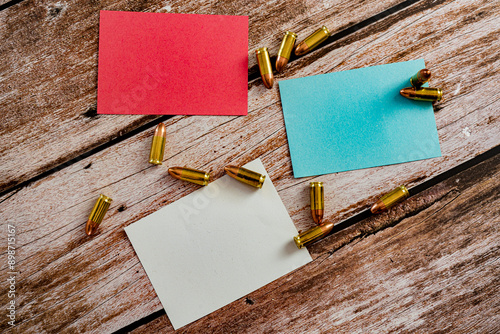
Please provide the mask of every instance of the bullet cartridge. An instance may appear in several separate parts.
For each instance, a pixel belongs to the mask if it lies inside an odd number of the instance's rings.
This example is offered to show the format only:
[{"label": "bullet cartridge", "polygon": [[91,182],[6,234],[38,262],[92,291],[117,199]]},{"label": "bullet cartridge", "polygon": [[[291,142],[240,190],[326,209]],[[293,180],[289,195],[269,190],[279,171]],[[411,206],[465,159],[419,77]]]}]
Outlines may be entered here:
[{"label": "bullet cartridge", "polygon": [[267,47],[263,47],[256,50],[256,55],[262,80],[266,88],[271,89],[273,85],[274,81],[269,53]]},{"label": "bullet cartridge", "polygon": [[243,167],[240,167],[229,165],[225,167],[226,173],[233,178],[241,182],[252,186],[260,189],[263,185],[265,180],[265,175],[252,171]]},{"label": "bullet cartridge", "polygon": [[295,55],[300,56],[305,54],[309,52],[315,48],[324,41],[330,36],[330,32],[326,26],[323,26],[317,30],[310,35],[308,37],[298,44],[295,50]]},{"label": "bullet cartridge", "polygon": [[152,142],[149,159],[149,163],[156,165],[161,165],[163,160],[165,143],[166,139],[166,127],[164,123],[159,123],[156,128],[155,131]]},{"label": "bullet cartridge", "polygon": [[427,69],[421,69],[421,70],[411,77],[410,80],[411,85],[416,88],[419,88],[424,84],[429,81],[429,80],[431,76],[431,71]]},{"label": "bullet cartridge", "polygon": [[408,189],[404,186],[400,186],[383,196],[371,207],[371,213],[376,214],[386,211],[398,203],[404,200],[409,197],[409,193]]},{"label": "bullet cartridge", "polygon": [[326,222],[319,226],[314,227],[306,231],[301,233],[297,236],[294,237],[295,244],[299,249],[304,247],[316,240],[324,237],[330,233],[334,225],[334,224],[330,222]]},{"label": "bullet cartridge", "polygon": [[286,31],[283,38],[278,54],[276,62],[276,71],[281,72],[287,64],[290,58],[291,53],[294,47],[297,36],[294,32]]},{"label": "bullet cartridge", "polygon": [[324,211],[324,188],[322,182],[310,182],[310,202],[311,212],[313,220],[317,225],[321,225],[323,217]]},{"label": "bullet cartridge", "polygon": [[199,170],[183,167],[172,167],[168,169],[168,173],[173,177],[177,179],[186,181],[200,185],[205,186],[209,183],[210,173]]},{"label": "bullet cartridge", "polygon": [[409,99],[421,101],[432,101],[430,102],[439,101],[442,99],[443,93],[441,89],[437,88],[427,88],[423,87],[419,88],[409,87],[401,89],[400,94],[405,97]]},{"label": "bullet cartridge", "polygon": [[104,217],[104,216],[108,209],[112,200],[112,199],[102,194],[101,194],[94,206],[87,221],[85,230],[87,235],[94,235],[96,232]]}]

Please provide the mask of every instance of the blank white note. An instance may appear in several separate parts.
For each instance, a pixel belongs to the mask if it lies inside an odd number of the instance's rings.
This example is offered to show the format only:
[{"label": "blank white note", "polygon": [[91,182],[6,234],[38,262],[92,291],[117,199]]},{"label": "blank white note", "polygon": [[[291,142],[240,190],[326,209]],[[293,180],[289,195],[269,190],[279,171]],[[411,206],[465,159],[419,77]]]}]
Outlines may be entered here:
[{"label": "blank white note", "polygon": [[261,162],[258,158],[244,167],[266,175],[266,179],[262,189],[257,189],[225,176],[169,205],[125,228],[127,234],[174,328],[177,329],[206,315],[240,298],[311,261],[311,257],[306,249],[298,250],[293,241],[297,231],[267,173]]}]

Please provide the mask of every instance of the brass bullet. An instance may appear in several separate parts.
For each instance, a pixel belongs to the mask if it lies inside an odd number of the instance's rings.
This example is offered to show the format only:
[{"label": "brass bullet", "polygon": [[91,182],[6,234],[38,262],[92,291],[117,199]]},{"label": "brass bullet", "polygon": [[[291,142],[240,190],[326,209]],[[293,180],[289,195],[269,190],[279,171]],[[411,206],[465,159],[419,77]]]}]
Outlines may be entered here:
[{"label": "brass bullet", "polygon": [[315,48],[324,41],[330,36],[330,32],[326,26],[323,26],[317,30],[310,35],[308,37],[298,44],[295,50],[295,55],[300,56],[305,54],[309,52]]},{"label": "brass bullet", "polygon": [[411,85],[416,88],[419,88],[424,84],[429,81],[429,80],[431,76],[431,71],[427,69],[421,69],[421,70],[411,77],[410,80]]},{"label": "brass bullet", "polygon": [[417,89],[413,87],[407,87],[409,88],[404,88],[400,90],[400,94],[405,97],[409,99],[421,101],[432,101],[430,102],[439,101],[442,99],[443,93],[441,89],[437,88],[427,88],[423,87]]},{"label": "brass bullet", "polygon": [[371,207],[371,213],[376,214],[386,211],[398,203],[404,200],[409,197],[409,193],[408,189],[404,186],[400,186],[383,196]]},{"label": "brass bullet", "polygon": [[156,165],[161,165],[163,160],[165,143],[166,139],[166,127],[164,123],[159,123],[156,128],[155,131],[152,142],[149,159],[149,163]]},{"label": "brass bullet", "polygon": [[324,188],[322,182],[310,182],[310,204],[312,217],[314,222],[318,225],[322,225],[322,221],[324,212]]},{"label": "brass bullet", "polygon": [[268,50],[267,46],[256,50],[256,55],[262,80],[266,88],[270,89],[273,87],[274,79]]},{"label": "brass bullet", "polygon": [[294,47],[297,36],[294,32],[286,31],[283,38],[278,54],[276,64],[276,71],[281,72],[287,64],[290,58],[291,53]]},{"label": "brass bullet", "polygon": [[231,165],[225,167],[226,173],[233,178],[241,182],[252,186],[260,189],[263,185],[265,180],[265,175],[252,171],[243,167],[239,167]]},{"label": "brass bullet", "polygon": [[327,221],[323,224],[319,226],[314,227],[306,231],[301,233],[297,236],[294,237],[295,245],[300,249],[306,246],[314,241],[324,237],[330,233],[334,225],[333,223]]},{"label": "brass bullet", "polygon": [[209,183],[210,173],[199,170],[183,167],[172,167],[168,169],[168,173],[173,177],[177,179],[186,181],[200,185],[205,186]]},{"label": "brass bullet", "polygon": [[90,236],[95,234],[104,217],[104,216],[108,209],[112,200],[112,199],[102,194],[101,194],[94,206],[91,212],[87,221],[85,230],[86,234]]}]

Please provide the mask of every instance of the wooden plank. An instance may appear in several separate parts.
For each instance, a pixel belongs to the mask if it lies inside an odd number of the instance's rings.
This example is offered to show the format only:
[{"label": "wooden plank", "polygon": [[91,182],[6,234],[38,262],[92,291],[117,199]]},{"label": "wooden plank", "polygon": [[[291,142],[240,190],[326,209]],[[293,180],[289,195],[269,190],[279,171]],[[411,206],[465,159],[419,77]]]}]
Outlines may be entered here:
[{"label": "wooden plank", "polygon": [[[41,329],[49,331],[76,331],[89,328],[106,331],[119,328],[162,308],[123,231],[124,227],[193,191],[196,186],[176,181],[165,175],[167,166],[185,165],[214,171],[215,178],[222,175],[223,166],[228,163],[244,163],[260,156],[297,227],[302,230],[311,226],[306,183],[311,179],[293,179],[278,94],[275,90],[266,90],[258,80],[252,83],[250,90],[252,110],[247,117],[174,117],[167,122],[168,135],[165,166],[153,167],[147,163],[152,130],[137,135],[17,191],[0,197],[0,215],[7,218],[0,224],[12,223],[18,227],[18,264],[21,269],[19,284],[19,332]],[[498,6],[485,1],[443,2],[423,1],[343,40],[296,62],[290,69],[294,77],[330,71],[372,65],[375,56],[394,57],[404,51],[403,60],[423,56],[432,69],[442,66],[432,83],[454,93],[440,105],[436,114],[443,154],[442,158],[323,176],[319,179],[326,183],[327,218],[338,221],[364,209],[382,193],[401,183],[414,186],[475,156],[498,145],[498,101],[495,87],[489,83],[498,81],[498,60],[491,50],[498,49],[497,32]],[[99,192],[103,192],[115,198],[99,235],[91,239],[83,236],[84,223]],[[411,40],[416,31],[427,38],[423,45]],[[316,246],[311,249],[315,258],[328,254]],[[457,77],[477,79],[465,85]],[[6,305],[6,293],[1,293],[1,305]],[[471,136],[462,133],[466,126]],[[318,245],[330,245],[328,239]],[[0,279],[7,279],[3,269]],[[442,52],[433,52],[439,46]]]},{"label": "wooden plank", "polygon": [[3,6],[10,2],[9,0],[0,0],[0,6]]},{"label": "wooden plank", "polygon": [[[245,332],[256,333],[305,332],[310,333],[333,332],[364,333],[368,332],[401,333],[413,332],[494,333],[500,331],[500,154],[492,159],[443,182],[409,200],[383,217],[370,218],[342,233],[331,236],[311,248],[316,257],[312,263],[277,281],[178,331],[182,333],[232,333]],[[130,332],[135,334],[144,333],[174,333],[168,317],[164,315]],[[393,219],[395,226],[388,228],[387,222]],[[424,203],[430,207],[418,213]],[[348,234],[349,242],[344,242]]]},{"label": "wooden plank", "polygon": [[249,15],[249,62],[250,74],[257,72],[254,50],[261,46],[268,46],[273,55],[277,51],[284,30],[292,30],[304,37],[321,24],[326,24],[334,33],[404,1],[402,0],[386,0],[368,4],[361,0],[347,2],[339,0],[327,4],[307,1],[277,2],[256,1],[252,2],[234,1],[221,3],[217,1],[186,1],[170,5],[160,0],[144,2],[115,1],[109,4],[85,0],[73,2],[38,0],[26,1],[0,12],[0,38],[3,42],[0,47],[0,109],[4,111],[0,128],[0,164],[2,168],[1,191],[27,180],[98,146],[124,134],[156,117],[150,116],[96,115],[98,26],[99,10],[115,10],[236,15]]}]

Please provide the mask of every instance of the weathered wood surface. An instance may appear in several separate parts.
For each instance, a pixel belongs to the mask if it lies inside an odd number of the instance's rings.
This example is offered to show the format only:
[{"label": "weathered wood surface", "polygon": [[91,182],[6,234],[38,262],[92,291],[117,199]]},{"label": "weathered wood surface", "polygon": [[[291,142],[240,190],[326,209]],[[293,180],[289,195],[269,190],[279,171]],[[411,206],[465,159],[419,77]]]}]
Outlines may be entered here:
[{"label": "weathered wood surface", "polygon": [[[165,166],[151,167],[147,162],[152,130],[141,133],[17,191],[0,197],[0,216],[4,218],[1,229],[9,222],[18,226],[19,306],[18,333],[43,331],[54,332],[87,331],[108,332],[120,328],[162,308],[123,231],[123,227],[191,192],[196,186],[178,182],[166,176],[166,166],[185,165],[212,170],[218,178],[226,163],[244,163],[260,156],[297,227],[302,230],[311,226],[306,186],[309,179],[293,179],[277,89],[266,90],[257,79],[250,86],[250,114],[245,117],[175,117],[167,121],[168,134]],[[432,84],[444,88],[446,100],[437,105],[436,115],[443,154],[442,158],[318,177],[326,183],[327,216],[337,222],[366,208],[378,195],[401,183],[414,186],[499,144],[498,96],[495,85],[499,78],[497,50],[499,5],[483,1],[439,2],[423,1],[293,63],[285,77],[295,77],[423,57],[435,73]],[[114,200],[99,235],[91,239],[83,236],[84,223],[99,192],[109,194]],[[336,242],[329,238],[311,248],[314,258],[327,257],[328,251],[338,247]],[[287,295],[277,287],[291,279],[290,275],[263,289],[277,289],[274,296]],[[381,226],[395,223],[390,216],[377,223]],[[420,199],[416,203],[433,203],[443,197],[446,192],[430,201]],[[6,290],[2,287],[0,305],[7,303]],[[219,320],[210,315],[206,320],[211,325]],[[6,280],[6,268],[2,267],[0,279]],[[269,321],[268,326],[277,329],[280,324]],[[255,320],[250,312],[246,318],[249,324]],[[312,275],[309,268],[299,275]],[[418,213],[425,205],[410,212]],[[281,305],[275,297],[275,306]],[[358,253],[352,250],[351,258]]]},{"label": "weathered wood surface", "polygon": [[[272,55],[276,53],[284,31],[292,30],[304,37],[321,24],[326,24],[334,33],[398,4],[404,0],[386,0],[369,3],[360,0],[348,1],[337,0],[328,2],[306,1],[277,2],[257,1],[245,2],[238,0],[221,3],[217,1],[186,1],[175,4],[168,4],[160,0],[144,2],[116,1],[105,3],[85,0],[73,1],[61,1],[37,0],[23,2],[0,12],[0,59],[0,108],[2,115],[0,126],[0,164],[2,168],[0,191],[5,190],[113,139],[155,118],[154,116],[122,115],[96,115],[98,36],[99,10],[115,10],[236,15],[249,15],[249,66],[251,75],[257,71],[254,50],[261,46],[268,46]],[[30,157],[28,164],[25,156]]]},{"label": "weathered wood surface", "polygon": [[[219,310],[200,320],[177,331],[181,333],[324,333],[499,333],[500,326],[500,154],[490,160],[445,181],[412,198],[383,216],[369,218],[342,232],[328,237],[310,248],[315,260],[300,269]],[[130,333],[174,333],[166,314]],[[388,228],[388,223],[396,225]]]},{"label": "weathered wood surface", "polygon": [[7,5],[5,4],[9,3],[9,0],[0,0],[0,6]]}]

